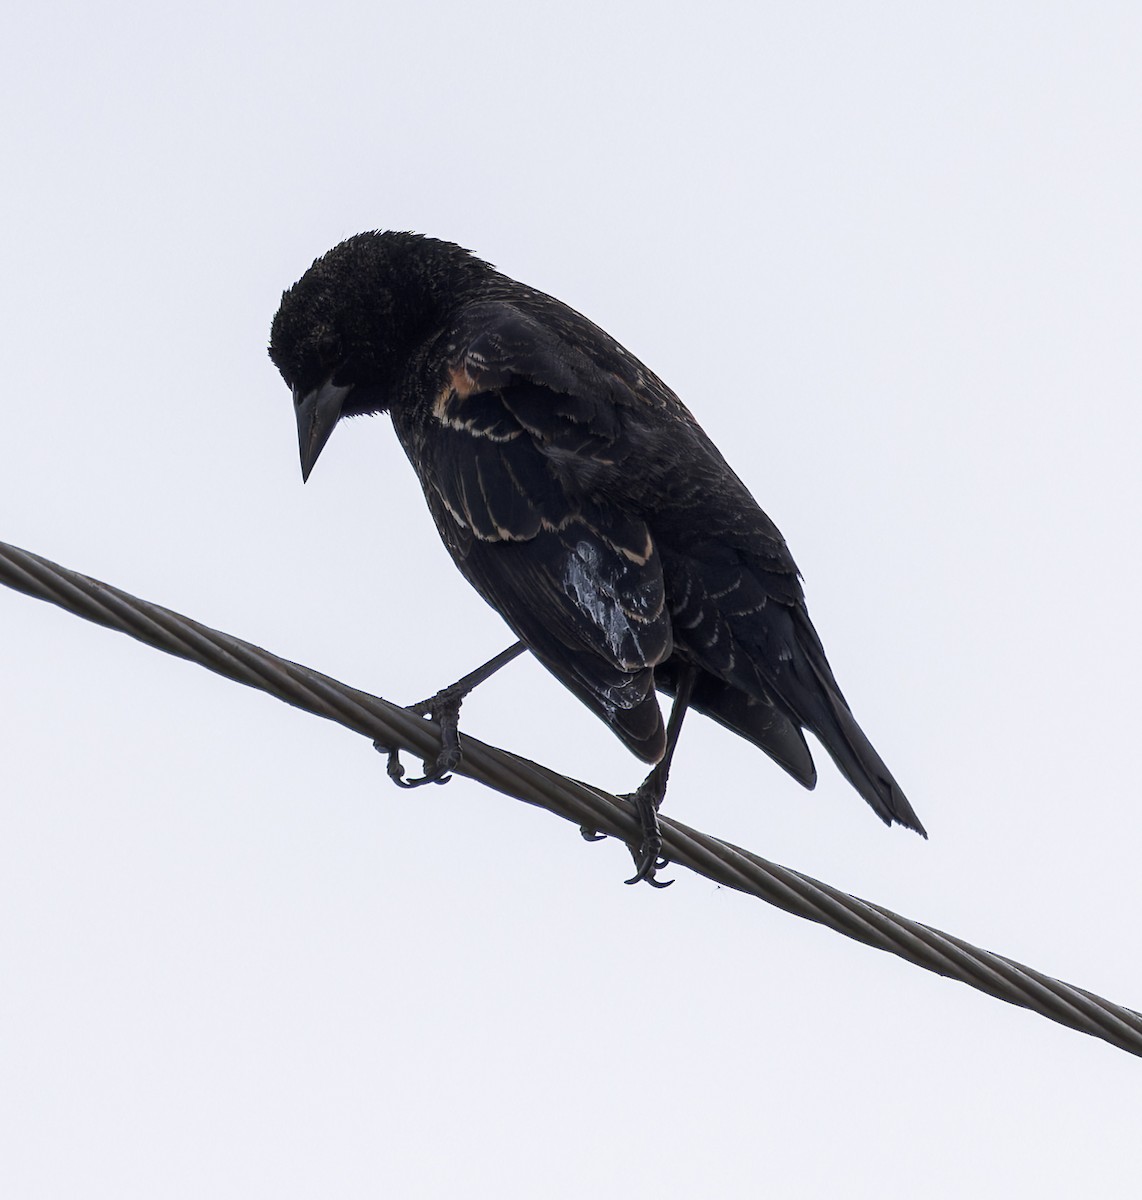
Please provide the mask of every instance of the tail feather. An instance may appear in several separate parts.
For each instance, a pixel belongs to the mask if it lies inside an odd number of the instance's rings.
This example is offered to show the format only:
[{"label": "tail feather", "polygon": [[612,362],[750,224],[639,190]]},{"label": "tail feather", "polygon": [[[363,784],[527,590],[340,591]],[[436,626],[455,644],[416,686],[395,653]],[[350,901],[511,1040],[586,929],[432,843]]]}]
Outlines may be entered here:
[{"label": "tail feather", "polygon": [[[768,698],[762,699],[703,671],[696,681],[690,703],[691,708],[706,715],[760,748],[796,780],[808,789],[815,787],[816,772],[809,749],[799,726]],[[676,692],[678,660],[672,659],[655,667],[655,687],[673,696]]]},{"label": "tail feather", "polygon": [[826,662],[810,651],[802,656],[814,678],[814,686],[803,689],[794,708],[800,720],[820,741],[841,772],[886,824],[898,823],[927,838],[927,832],[895,779],[856,721],[834,680]]}]

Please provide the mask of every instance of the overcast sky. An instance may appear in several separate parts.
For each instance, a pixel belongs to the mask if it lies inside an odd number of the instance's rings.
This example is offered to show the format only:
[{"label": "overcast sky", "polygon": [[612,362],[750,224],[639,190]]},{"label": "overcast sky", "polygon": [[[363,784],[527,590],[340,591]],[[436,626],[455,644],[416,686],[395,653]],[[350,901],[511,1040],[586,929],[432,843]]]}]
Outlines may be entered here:
[{"label": "overcast sky", "polygon": [[[754,749],[703,718],[687,722],[666,805],[681,820],[1120,1002],[1142,1008],[1139,745],[1142,315],[1142,10],[1135,4],[313,4],[168,6],[46,3],[10,11],[0,47],[0,353],[4,386],[0,537],[402,703],[429,694],[508,644],[511,635],[451,566],[386,418],[341,426],[303,489],[289,395],[264,353],[277,299],[319,253],[361,228],[411,229],[452,240],[590,315],[676,388],[788,538],[840,685],[932,835],[885,829],[821,753],[818,790],[807,794]],[[1142,1063],[1126,1054],[679,871],[672,889],[626,888],[626,850],[465,781],[405,795],[364,739],[16,593],[0,588],[0,1191],[11,1197],[551,1197],[1136,1195]],[[541,668],[521,660],[479,691],[463,709],[471,733],[616,791],[635,786],[643,768]]]}]

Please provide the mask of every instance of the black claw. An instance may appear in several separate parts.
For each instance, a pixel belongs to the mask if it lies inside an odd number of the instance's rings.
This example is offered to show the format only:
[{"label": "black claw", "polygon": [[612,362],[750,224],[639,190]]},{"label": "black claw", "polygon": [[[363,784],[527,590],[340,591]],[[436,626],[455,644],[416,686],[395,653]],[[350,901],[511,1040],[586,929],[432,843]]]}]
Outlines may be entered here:
[{"label": "black claw", "polygon": [[391,752],[388,770],[389,777],[401,788],[410,789],[431,783],[446,784],[453,778],[449,772],[455,764],[450,757],[440,756],[430,765],[425,763],[425,773],[422,777],[404,778],[404,768],[395,752]]},{"label": "black claw", "polygon": [[399,758],[399,749],[390,747],[375,739],[372,746],[377,752],[387,756],[386,770],[390,779],[399,786],[407,786],[403,780],[405,769]]},{"label": "black claw", "polygon": [[423,760],[424,776],[408,780],[399,756],[400,752],[375,740],[374,747],[377,751],[388,755],[387,772],[394,783],[403,788],[410,789],[429,783],[445,784],[451,780],[451,773],[461,761],[462,750],[458,728],[459,711],[464,698],[474,687],[524,652],[526,648],[523,642],[517,642],[479,668],[427,699],[409,706],[407,710],[415,715],[432,719],[439,724],[441,747],[434,760]]},{"label": "black claw", "polygon": [[386,766],[387,774],[392,781],[399,786],[408,786],[404,779],[405,769],[400,759],[399,752],[396,748],[388,751],[388,757]]},{"label": "black claw", "polygon": [[668,866],[670,862],[657,854],[661,844],[660,838],[656,838],[656,843],[645,841],[636,849],[632,844],[628,845],[636,866],[635,876],[623,882],[629,885],[645,882],[659,888],[668,886],[674,881],[661,881],[656,878],[656,872]]},{"label": "black claw", "polygon": [[435,760],[424,760],[425,775],[415,778],[406,778],[406,771],[400,760],[400,751],[375,741],[374,749],[388,756],[387,775],[400,788],[411,789],[430,783],[444,784],[452,780],[451,772],[458,764],[462,755],[458,729],[458,718],[462,696],[457,696],[453,689],[449,688],[424,701],[407,707],[409,712],[438,721],[441,727],[441,748]]},{"label": "black claw", "polygon": [[668,886],[670,881],[660,881],[655,878],[655,873],[669,864],[661,855],[662,843],[658,812],[662,797],[663,783],[653,771],[636,791],[624,797],[632,804],[638,817],[642,836],[637,846],[633,843],[628,844],[637,869],[635,875],[625,882],[632,885],[644,881],[656,887]]},{"label": "black claw", "polygon": [[670,886],[675,880],[660,880],[656,878],[655,872],[668,864],[665,860],[659,860],[653,863],[648,861],[638,866],[635,876],[623,882],[629,885],[645,882],[651,886],[660,889]]},{"label": "black claw", "polygon": [[453,765],[438,758],[431,768],[427,769],[424,777],[406,779],[406,770],[400,759],[400,750],[389,747],[378,741],[373,741],[374,749],[387,756],[386,770],[389,777],[397,786],[406,789],[414,788],[429,782],[447,782],[452,776],[438,774],[440,770],[447,771]]},{"label": "black claw", "polygon": [[607,835],[600,833],[595,829],[586,825],[580,826],[580,833],[583,839],[589,842],[597,842],[602,840],[606,840]]}]

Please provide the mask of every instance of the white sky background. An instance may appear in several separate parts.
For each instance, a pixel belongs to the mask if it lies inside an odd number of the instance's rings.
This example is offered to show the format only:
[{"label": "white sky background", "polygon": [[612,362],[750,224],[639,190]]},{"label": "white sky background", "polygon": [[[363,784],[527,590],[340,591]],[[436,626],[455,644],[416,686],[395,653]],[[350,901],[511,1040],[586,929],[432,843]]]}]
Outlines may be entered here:
[{"label": "white sky background", "polygon": [[[427,695],[508,644],[509,633],[450,565],[386,418],[341,427],[303,489],[290,398],[264,352],[280,291],[337,240],[367,227],[409,228],[456,241],[598,320],[677,389],[785,533],[805,577],[810,609],[852,707],[929,827],[931,842],[882,826],[821,753],[819,788],[806,794],[756,750],[701,718],[688,721],[666,805],[679,819],[1126,1004],[1141,1006],[1138,737],[1142,252],[1142,9],[1133,4],[518,5],[143,6],[45,4],[8,13],[0,46],[3,446],[0,537],[398,701]],[[1121,1052],[681,872],[668,892],[622,886],[631,862],[620,845],[585,845],[572,826],[466,783],[399,794],[365,740],[18,594],[0,588],[0,1190],[10,1197],[755,1196],[1136,1195],[1142,1064]],[[468,701],[463,726],[478,736],[615,789],[634,787],[642,766],[540,668],[519,662]]]}]

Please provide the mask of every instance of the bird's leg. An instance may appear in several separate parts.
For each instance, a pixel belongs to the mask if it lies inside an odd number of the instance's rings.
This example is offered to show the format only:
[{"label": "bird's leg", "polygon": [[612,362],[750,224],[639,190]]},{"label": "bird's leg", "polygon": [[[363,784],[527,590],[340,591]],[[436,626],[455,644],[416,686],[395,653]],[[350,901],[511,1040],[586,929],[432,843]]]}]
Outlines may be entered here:
[{"label": "bird's leg", "polygon": [[689,704],[697,674],[696,667],[686,666],[680,674],[667,728],[665,751],[662,758],[653,768],[636,791],[626,797],[633,803],[641,825],[642,839],[637,849],[633,844],[629,846],[636,865],[636,875],[624,882],[634,884],[644,880],[655,887],[666,887],[673,881],[660,881],[655,878],[655,872],[668,864],[660,856],[662,842],[658,812],[665,794],[671,762],[685,714]]},{"label": "bird's leg", "polygon": [[446,783],[451,777],[449,773],[460,762],[461,750],[458,726],[459,709],[466,695],[505,665],[520,655],[527,648],[522,641],[514,644],[481,666],[424,701],[408,706],[408,710],[420,716],[429,717],[441,726],[441,749],[433,762],[424,761],[425,774],[420,778],[406,779],[404,767],[400,760],[398,748],[391,748],[375,740],[374,749],[388,756],[387,774],[399,787],[412,788],[428,783]]}]

